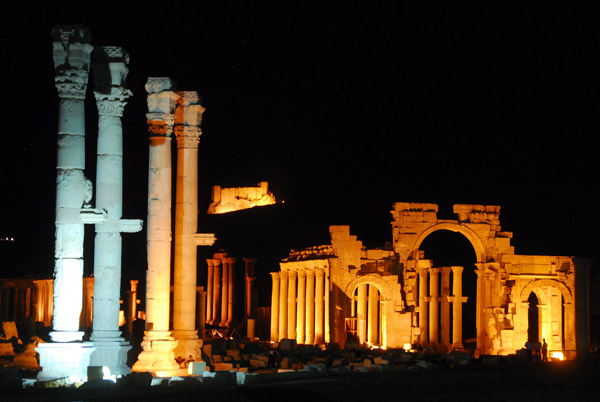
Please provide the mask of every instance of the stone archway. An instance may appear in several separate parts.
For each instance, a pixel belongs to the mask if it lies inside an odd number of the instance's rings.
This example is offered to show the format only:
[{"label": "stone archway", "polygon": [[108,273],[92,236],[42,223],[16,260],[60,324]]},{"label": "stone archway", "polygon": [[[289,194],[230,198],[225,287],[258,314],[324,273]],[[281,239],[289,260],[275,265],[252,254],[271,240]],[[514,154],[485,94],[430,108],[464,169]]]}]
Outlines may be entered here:
[{"label": "stone archway", "polygon": [[476,257],[476,261],[477,263],[485,261],[486,252],[482,241],[475,231],[464,225],[453,222],[441,222],[433,225],[420,232],[416,239],[412,248],[411,255],[414,256],[421,245],[426,238],[435,232],[440,231],[448,231],[461,234],[466,238],[473,247]]},{"label": "stone archway", "polygon": [[391,288],[379,275],[369,274],[357,278],[349,283],[344,291],[351,301],[350,320],[352,324],[350,326],[351,330],[357,337],[359,344],[366,344],[370,346],[381,347],[385,348],[387,345],[386,324],[386,305],[392,292]]}]

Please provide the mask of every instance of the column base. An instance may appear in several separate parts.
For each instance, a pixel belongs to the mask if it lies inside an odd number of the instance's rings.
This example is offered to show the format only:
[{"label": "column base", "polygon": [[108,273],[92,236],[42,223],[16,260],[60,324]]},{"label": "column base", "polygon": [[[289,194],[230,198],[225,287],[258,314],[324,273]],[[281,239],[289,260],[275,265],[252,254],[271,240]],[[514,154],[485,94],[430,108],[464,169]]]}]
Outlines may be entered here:
[{"label": "column base", "polygon": [[60,378],[76,376],[80,382],[87,374],[87,369],[90,364],[90,358],[95,349],[91,342],[64,343],[56,342],[40,343],[36,349],[40,357],[40,365],[42,369],[37,375],[37,379],[41,381],[48,381]]},{"label": "column base", "polygon": [[175,357],[188,360],[190,355],[196,361],[202,361],[201,353],[202,349],[203,341],[199,339],[196,330],[172,330],[173,337],[177,340],[177,345],[174,351]]},{"label": "column base", "polygon": [[75,342],[81,342],[83,338],[84,332],[82,331],[53,331],[49,333],[53,343],[54,342],[58,343]]},{"label": "column base", "polygon": [[143,350],[138,356],[138,360],[132,367],[132,372],[149,372],[155,376],[168,376],[177,375],[180,371],[180,367],[175,360],[175,356],[173,351],[177,345],[177,341],[170,335],[170,331],[146,331],[141,345]]},{"label": "column base", "polygon": [[111,375],[120,376],[131,373],[131,368],[127,366],[127,353],[132,347],[129,342],[127,342],[121,339],[120,341],[94,341],[92,342],[95,349],[90,358],[90,366],[105,366],[109,368]]}]

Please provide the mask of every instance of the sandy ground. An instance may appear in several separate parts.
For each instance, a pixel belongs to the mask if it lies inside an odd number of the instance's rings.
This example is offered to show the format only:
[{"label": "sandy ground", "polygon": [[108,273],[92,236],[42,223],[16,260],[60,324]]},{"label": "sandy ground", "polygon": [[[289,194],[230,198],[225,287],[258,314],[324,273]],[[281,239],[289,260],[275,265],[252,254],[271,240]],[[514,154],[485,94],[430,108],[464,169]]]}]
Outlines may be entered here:
[{"label": "sandy ground", "polygon": [[182,385],[168,387],[162,386],[143,389],[121,388],[99,391],[67,389],[27,390],[0,393],[0,401],[91,401],[95,400],[112,401],[229,401],[275,402],[354,401],[368,402],[383,401],[563,401],[571,402],[600,400],[600,361],[581,362],[562,362],[542,364],[513,364],[500,367],[474,367],[458,370],[441,370],[413,372],[393,372],[374,374],[353,374],[342,377],[317,380],[252,386]]}]

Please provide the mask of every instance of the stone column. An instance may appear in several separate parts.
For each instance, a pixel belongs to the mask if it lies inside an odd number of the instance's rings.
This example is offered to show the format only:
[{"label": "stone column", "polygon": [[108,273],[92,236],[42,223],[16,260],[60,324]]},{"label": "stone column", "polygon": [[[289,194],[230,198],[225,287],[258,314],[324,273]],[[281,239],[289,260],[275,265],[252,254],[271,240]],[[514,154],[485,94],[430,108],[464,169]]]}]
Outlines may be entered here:
[{"label": "stone column", "polygon": [[287,316],[288,310],[287,306],[288,280],[288,273],[284,271],[280,271],[279,278],[280,276],[280,288],[279,323],[279,341],[288,337],[287,326]]},{"label": "stone column", "polygon": [[296,311],[296,336],[297,344],[304,344],[305,340],[305,330],[306,308],[306,272],[303,270],[298,270],[298,283]]},{"label": "stone column", "polygon": [[315,344],[319,345],[324,343],[324,270],[321,268],[315,270],[315,338]]},{"label": "stone column", "polygon": [[279,324],[279,293],[280,287],[279,272],[271,272],[272,282],[272,287],[271,310],[271,314],[270,341],[274,342],[278,341],[279,337],[278,322]]},{"label": "stone column", "polygon": [[198,316],[197,317],[197,323],[198,331],[200,339],[204,340],[205,336],[206,310],[206,303],[207,293],[204,288],[205,287],[200,286],[197,289],[197,298],[198,302],[197,311]]},{"label": "stone column", "polygon": [[287,302],[288,310],[288,322],[287,326],[288,338],[292,339],[296,338],[296,308],[297,310],[296,301],[296,282],[297,272],[294,270],[289,270],[288,273],[288,304]]},{"label": "stone column", "polygon": [[228,305],[229,283],[229,265],[230,263],[228,259],[222,259],[222,270],[221,293],[221,298],[220,302],[221,308],[221,317],[219,325],[221,327],[225,327],[228,319]]},{"label": "stone column", "polygon": [[305,344],[315,344],[315,273],[314,269],[308,269],[306,272],[306,320],[305,318],[306,325]]},{"label": "stone column", "polygon": [[[83,332],[79,330],[79,322],[82,304],[83,253],[84,223],[89,222],[85,217],[91,214],[83,213],[82,207],[87,207],[92,195],[91,182],[84,177],[85,159],[85,119],[84,102],[87,86],[91,52],[93,48],[90,44],[91,38],[88,30],[81,26],[57,26],[52,29],[53,45],[53,56],[56,75],[55,84],[59,96],[56,195],[54,290],[54,312],[50,336],[53,342],[38,345],[37,351],[40,355],[40,364],[42,371],[38,373],[38,379],[45,380],[76,375],[82,378],[86,375],[90,356],[94,349],[91,343],[81,343]],[[97,211],[89,208],[93,215]],[[100,220],[104,218],[100,212]]]},{"label": "stone column", "polygon": [[236,259],[230,256],[228,259],[229,264],[228,265],[229,272],[228,277],[228,283],[227,306],[227,319],[224,325],[229,328],[232,324],[234,311],[234,300],[235,278],[235,267]]},{"label": "stone column", "polygon": [[427,284],[428,274],[429,268],[421,268],[418,270],[419,278],[419,319],[420,335],[420,341],[421,345],[425,345],[429,342],[428,335],[428,307],[427,302],[428,298],[427,293]]},{"label": "stone column", "polygon": [[137,280],[130,280],[130,289],[127,293],[126,319],[128,336],[131,338],[133,331],[133,323],[136,319],[137,311],[137,288],[139,281]]},{"label": "stone column", "polygon": [[212,323],[213,317],[213,306],[212,299],[213,301],[214,273],[214,269],[215,261],[212,259],[207,259],[208,272],[207,279],[207,291],[206,314],[206,323]]},{"label": "stone column", "polygon": [[440,267],[441,277],[441,292],[440,303],[441,325],[441,343],[448,347],[450,346],[450,314],[448,297],[450,296],[450,286],[449,277],[451,269],[450,267]]},{"label": "stone column", "polygon": [[205,245],[198,236],[197,232],[198,210],[198,145],[200,140],[202,115],[205,109],[200,105],[198,93],[194,91],[183,91],[178,93],[178,97],[175,112],[175,133],[177,141],[177,169],[175,219],[173,301],[173,335],[178,342],[175,351],[175,355],[187,359],[190,355],[197,361],[202,361],[201,354],[202,341],[198,337],[196,326],[197,245]]},{"label": "stone column", "polygon": [[99,117],[98,132],[96,190],[96,207],[106,211],[107,221],[95,225],[94,282],[94,312],[92,340],[96,349],[92,356],[90,364],[94,366],[107,366],[114,375],[130,374],[131,370],[127,365],[127,353],[132,346],[122,338],[119,323],[121,276],[121,257],[122,251],[121,232],[135,233],[142,230],[142,220],[122,220],[123,190],[123,134],[121,119],[126,102],[132,93],[122,85],[127,81],[129,56],[125,50],[119,47],[102,47],[96,49],[94,69],[96,81],[95,94]]},{"label": "stone column", "polygon": [[372,345],[378,344],[379,326],[378,327],[379,317],[379,295],[377,287],[373,285],[368,285],[368,327],[367,331],[368,335],[368,342]]},{"label": "stone column", "polygon": [[146,85],[148,108],[147,120],[149,128],[149,160],[147,238],[148,268],[146,274],[146,329],[142,344],[142,351],[132,369],[134,371],[147,371],[162,375],[173,374],[179,370],[179,366],[175,361],[174,350],[176,343],[169,329],[171,248],[171,177],[172,173],[171,156],[171,139],[173,128],[175,103],[178,96],[174,91],[174,83],[170,78],[150,77]]},{"label": "stone column", "polygon": [[212,307],[213,315],[211,325],[218,326],[220,321],[221,314],[219,305],[221,297],[221,259],[216,259],[215,261],[213,279],[213,292]]},{"label": "stone column", "polygon": [[439,285],[439,268],[430,268],[430,281],[429,285],[430,289],[429,310],[429,343],[439,343],[439,326],[438,322],[439,316],[439,293],[438,289]]},{"label": "stone column", "polygon": [[243,258],[245,266],[245,311],[246,319],[250,318],[255,319],[257,311],[257,300],[255,291],[254,284],[256,277],[255,271],[255,267],[257,260],[256,258]]},{"label": "stone column", "polygon": [[329,344],[331,340],[330,339],[330,291],[329,272],[329,268],[325,268],[325,274],[324,297],[324,343]]},{"label": "stone column", "polygon": [[362,344],[367,342],[367,293],[368,285],[359,285],[357,293],[357,310],[356,314],[357,318],[357,334],[359,339],[359,343]]},{"label": "stone column", "polygon": [[449,301],[453,303],[453,331],[452,348],[463,348],[462,337],[462,304],[467,301],[467,297],[462,297],[462,276],[463,266],[452,266],[453,280],[453,296],[448,298]]}]

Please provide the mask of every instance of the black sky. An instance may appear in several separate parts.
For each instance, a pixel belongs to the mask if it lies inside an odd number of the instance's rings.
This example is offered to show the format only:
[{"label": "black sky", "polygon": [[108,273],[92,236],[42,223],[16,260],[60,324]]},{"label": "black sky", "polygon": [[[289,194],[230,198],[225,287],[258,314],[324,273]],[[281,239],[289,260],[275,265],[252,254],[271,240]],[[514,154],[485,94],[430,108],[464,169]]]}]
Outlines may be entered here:
[{"label": "black sky", "polygon": [[[201,215],[199,231],[222,230],[218,246],[236,251],[239,257],[268,253],[262,271],[276,270],[276,261],[292,249],[327,242],[328,224],[346,224],[370,248],[391,240],[390,210],[394,201],[439,203],[441,218],[452,218],[452,203],[501,204],[502,230],[513,231],[516,253],[599,257],[598,163],[600,41],[599,10],[575,5],[538,3],[465,6],[393,2],[357,6],[341,2],[304,3],[286,2],[215,2],[211,5],[193,5],[172,1],[157,8],[143,2],[81,4],[74,9],[54,5],[18,6],[16,12],[4,14],[2,23],[4,79],[4,118],[0,164],[1,219],[0,236],[15,236],[2,276],[29,273],[51,275],[53,267],[54,193],[57,97],[53,82],[51,27],[57,24],[84,24],[91,32],[93,45],[117,45],[126,48],[131,55],[129,85],[134,94],[125,110],[125,218],[146,218],[147,155],[146,100],[144,85],[148,76],[170,76],[181,90],[196,90],[202,95],[206,109],[200,146],[200,211],[209,207],[211,185],[244,186],[267,180],[277,199],[287,202],[266,212],[238,215],[216,222]],[[124,279],[132,279],[145,267],[145,233],[124,235]],[[91,92],[87,99],[87,176],[95,179],[96,109]]]}]

